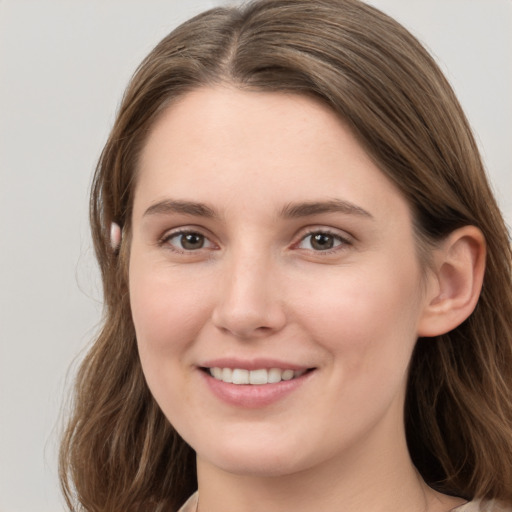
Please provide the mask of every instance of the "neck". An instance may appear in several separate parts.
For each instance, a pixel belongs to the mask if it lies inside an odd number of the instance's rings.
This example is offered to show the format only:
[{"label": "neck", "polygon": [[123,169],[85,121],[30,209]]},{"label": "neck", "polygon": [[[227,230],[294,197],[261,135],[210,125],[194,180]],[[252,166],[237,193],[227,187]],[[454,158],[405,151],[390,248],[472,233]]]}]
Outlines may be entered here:
[{"label": "neck", "polygon": [[236,474],[222,470],[198,458],[199,512],[222,512],[235,510],[239,512],[279,512],[291,510],[295,512],[309,512],[316,509],[325,512],[361,512],[383,512],[391,510],[395,512],[447,512],[463,501],[438,494],[425,484],[410,460],[404,436],[399,437],[403,441],[394,445],[378,444],[380,448],[365,439],[365,450],[353,450],[342,457],[334,457],[315,466],[285,475],[265,476],[250,474]]},{"label": "neck", "polygon": [[197,462],[199,493],[199,512],[280,512],[292,510],[296,512],[310,512],[315,509],[324,512],[389,512],[448,512],[465,501],[440,494],[428,487],[412,463],[406,441],[402,398],[396,400],[384,416],[367,431],[348,441],[345,446],[333,447],[332,453],[318,453],[315,460],[309,458],[293,467],[282,468],[269,475],[273,460],[263,467],[251,468],[250,464],[244,468],[239,467],[224,469],[198,456]]}]

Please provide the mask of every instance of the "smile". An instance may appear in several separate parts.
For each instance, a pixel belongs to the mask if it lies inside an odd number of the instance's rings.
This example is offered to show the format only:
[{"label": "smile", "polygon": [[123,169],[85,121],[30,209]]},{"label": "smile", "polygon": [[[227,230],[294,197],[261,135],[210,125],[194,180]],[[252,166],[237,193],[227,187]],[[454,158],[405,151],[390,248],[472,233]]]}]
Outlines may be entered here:
[{"label": "smile", "polygon": [[266,369],[257,369],[251,370],[236,368],[226,368],[214,367],[206,369],[213,378],[222,382],[240,385],[256,385],[275,384],[284,381],[292,380],[303,375],[308,370],[298,370],[274,368]]},{"label": "smile", "polygon": [[291,394],[297,393],[312,377],[316,372],[316,368],[299,367],[291,368],[284,364],[284,368],[276,361],[249,361],[235,363],[227,360],[220,360],[199,367],[199,374],[203,376],[203,382],[216,397],[229,406],[255,409],[270,406],[284,399]]}]

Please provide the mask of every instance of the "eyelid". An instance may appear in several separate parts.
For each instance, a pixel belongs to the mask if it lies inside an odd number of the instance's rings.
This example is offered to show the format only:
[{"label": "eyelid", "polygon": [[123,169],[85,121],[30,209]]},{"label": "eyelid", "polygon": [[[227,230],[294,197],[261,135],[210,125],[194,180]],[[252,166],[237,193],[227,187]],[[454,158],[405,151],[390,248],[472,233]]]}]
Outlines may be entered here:
[{"label": "eyelid", "polygon": [[299,245],[309,236],[317,234],[323,234],[331,236],[341,241],[341,244],[330,249],[316,251],[309,249],[303,249],[320,255],[323,254],[325,255],[342,250],[348,246],[352,246],[356,238],[344,231],[329,227],[323,226],[309,226],[309,227],[302,229],[296,238],[298,240],[292,244],[292,248],[300,249]]},{"label": "eyelid", "polygon": [[[220,249],[219,244],[214,241],[212,235],[209,231],[202,227],[194,225],[186,225],[166,230],[157,240],[157,245],[164,246],[177,253],[184,254],[200,253],[204,250],[208,251]],[[348,246],[354,245],[355,237],[347,232],[339,229],[320,225],[308,226],[301,229],[294,237],[295,241],[291,245],[291,249],[300,249],[298,246],[309,236],[317,234],[325,234],[334,237],[342,243],[334,248],[322,250],[302,249],[303,250],[325,255],[342,250]],[[187,234],[198,234],[204,237],[212,247],[205,247],[194,250],[182,250],[168,243],[171,238],[178,236]]]},{"label": "eyelid", "polygon": [[[189,225],[187,226],[181,226],[165,231],[163,235],[158,238],[157,244],[160,246],[164,246],[170,250],[179,254],[188,254],[199,253],[204,250],[216,250],[219,248],[217,243],[212,240],[212,236],[206,233],[205,229],[198,226]],[[189,234],[195,234],[200,235],[206,239],[213,247],[204,247],[194,250],[179,249],[168,242],[174,237]]]}]

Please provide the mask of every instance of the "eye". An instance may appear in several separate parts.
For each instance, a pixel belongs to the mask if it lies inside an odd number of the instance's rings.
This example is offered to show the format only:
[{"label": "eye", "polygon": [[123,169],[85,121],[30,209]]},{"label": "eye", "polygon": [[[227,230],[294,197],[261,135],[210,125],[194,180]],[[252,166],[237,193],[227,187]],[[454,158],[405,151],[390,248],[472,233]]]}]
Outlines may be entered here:
[{"label": "eye", "polygon": [[342,245],[348,245],[349,241],[338,235],[323,231],[318,231],[316,232],[312,232],[303,237],[298,246],[298,248],[316,251],[326,251],[337,248]]},{"label": "eye", "polygon": [[172,246],[172,248],[180,252],[187,251],[194,251],[202,249],[213,248],[214,244],[201,233],[189,231],[180,231],[182,232],[173,233],[167,236],[161,241]]}]

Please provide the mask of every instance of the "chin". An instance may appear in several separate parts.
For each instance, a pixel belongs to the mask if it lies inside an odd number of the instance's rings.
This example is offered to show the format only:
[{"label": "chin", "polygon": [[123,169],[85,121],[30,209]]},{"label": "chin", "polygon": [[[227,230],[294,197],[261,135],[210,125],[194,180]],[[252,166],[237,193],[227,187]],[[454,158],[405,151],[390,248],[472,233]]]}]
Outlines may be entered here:
[{"label": "chin", "polygon": [[208,465],[212,465],[230,473],[244,476],[273,477],[288,475],[306,469],[307,463],[304,450],[290,445],[284,445],[280,442],[276,440],[261,444],[248,442],[223,444],[223,449],[218,449],[219,445],[213,450],[209,447],[197,450],[198,461],[205,461]]},{"label": "chin", "polygon": [[299,464],[289,460],[285,461],[272,456],[263,456],[255,457],[254,455],[247,459],[242,459],[236,456],[218,457],[208,460],[209,465],[213,465],[226,472],[242,476],[247,476],[264,478],[281,477],[295,473],[305,469]]}]

